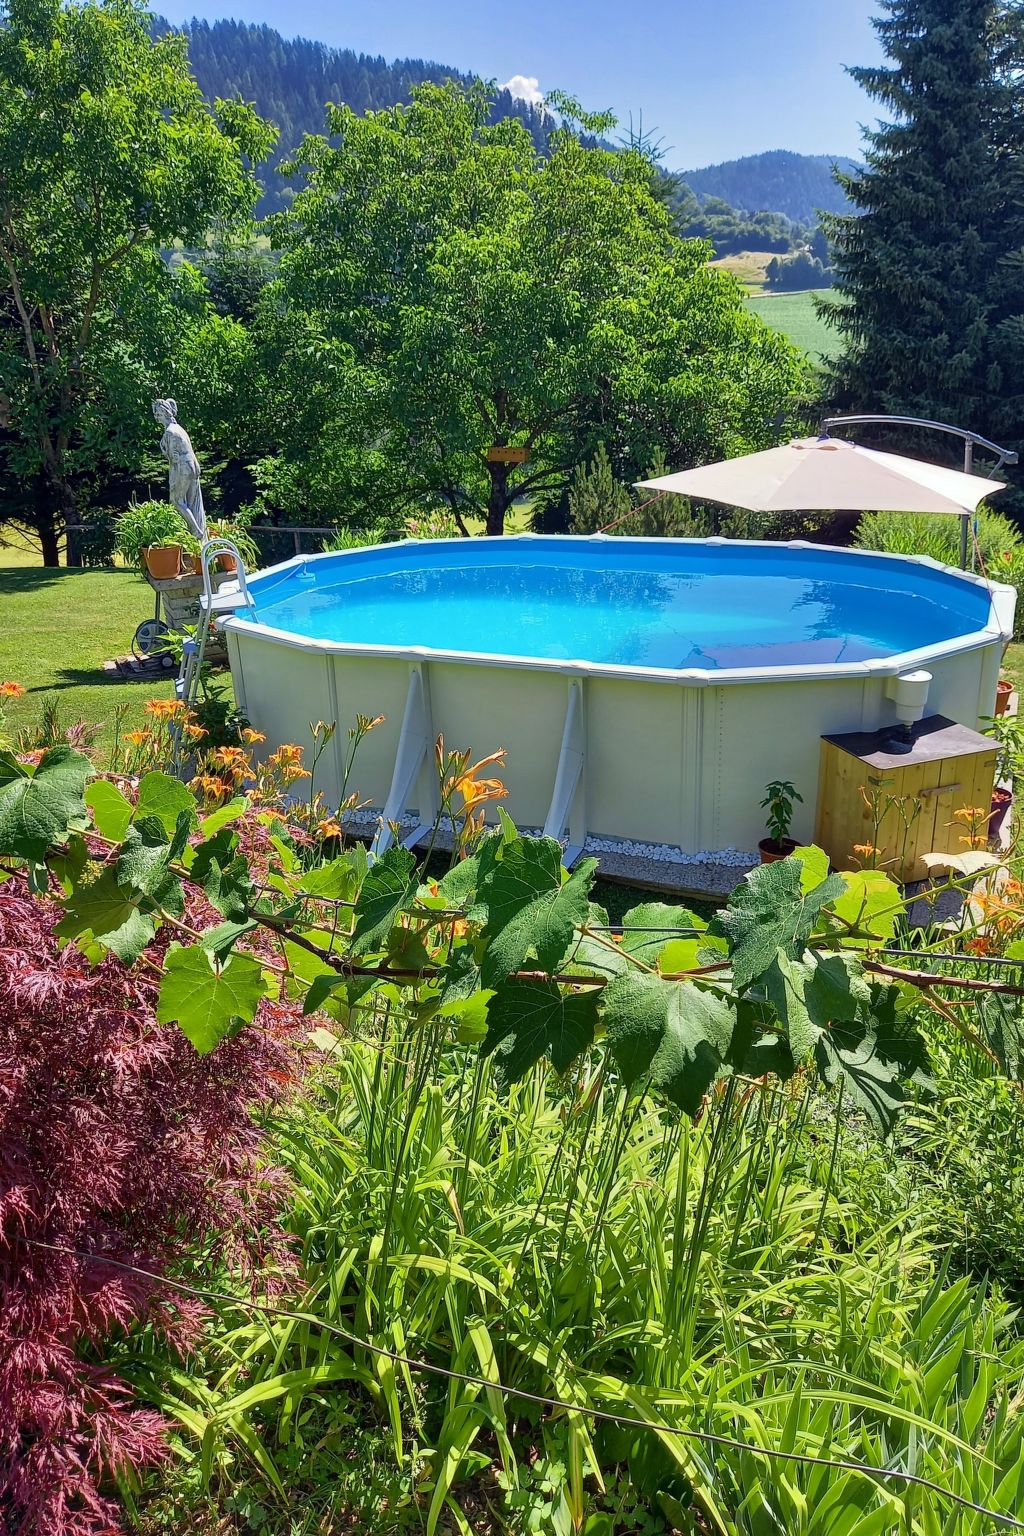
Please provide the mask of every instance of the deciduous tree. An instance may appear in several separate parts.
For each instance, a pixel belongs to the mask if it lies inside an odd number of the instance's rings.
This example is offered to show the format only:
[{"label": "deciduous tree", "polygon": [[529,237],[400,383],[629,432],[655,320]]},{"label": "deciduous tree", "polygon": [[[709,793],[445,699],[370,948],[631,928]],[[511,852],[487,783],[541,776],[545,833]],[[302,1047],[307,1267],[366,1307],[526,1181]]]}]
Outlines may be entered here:
[{"label": "deciduous tree", "polygon": [[[566,120],[542,155],[520,123],[489,124],[486,94],[424,85],[410,105],[360,118],[346,107],[330,111],[331,139],[306,139],[296,165],[307,181],[275,228],[284,255],[268,342],[268,379],[278,394],[279,455],[264,467],[265,483],[279,504],[329,515],[432,499],[448,503],[458,515],[483,513],[488,534],[502,533],[507,512],[518,496],[563,489],[574,466],[607,441],[616,461],[641,469],[660,443],[676,464],[772,442],[771,422],[804,388],[803,368],[794,350],[747,311],[733,279],[707,266],[708,246],[673,235],[668,212],[651,191],[651,161],[637,150],[612,151],[583,141],[609,124],[565,102]],[[487,450],[523,448],[530,462],[512,465]]]},{"label": "deciduous tree", "polygon": [[78,479],[104,458],[117,457],[119,440],[138,430],[139,404],[155,384],[153,362],[168,351],[154,330],[171,281],[159,251],[175,240],[201,241],[212,220],[237,221],[249,212],[259,189],[250,168],[272,144],[273,131],[241,102],[219,102],[211,113],[189,72],[185,39],[176,35],[153,41],[138,0],[7,0],[0,32],[0,396],[5,402],[6,431],[1,438],[7,474],[40,490],[21,510],[40,538],[45,563],[56,564],[59,530],[75,516]]}]

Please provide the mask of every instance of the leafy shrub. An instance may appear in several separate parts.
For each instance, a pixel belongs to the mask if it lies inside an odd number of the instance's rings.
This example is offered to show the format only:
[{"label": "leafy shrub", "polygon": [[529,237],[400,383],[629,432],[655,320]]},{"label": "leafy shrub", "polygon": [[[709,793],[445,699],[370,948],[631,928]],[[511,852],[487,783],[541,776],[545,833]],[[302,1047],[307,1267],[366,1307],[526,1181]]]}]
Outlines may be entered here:
[{"label": "leafy shrub", "polygon": [[1024,640],[1024,547],[1014,546],[1005,551],[990,564],[988,573],[993,579],[1016,587],[1018,596],[1014,621],[1014,640],[1019,641]]},{"label": "leafy shrub", "polygon": [[[933,1198],[935,1226],[958,1264],[977,1275],[995,1275],[1018,1300],[1024,1300],[1024,1123],[1020,1083],[1010,1082],[971,1045],[953,1034],[935,1056],[940,1097],[934,1105],[921,1104],[908,1124],[903,1142],[906,1154],[914,1158],[923,1181]],[[988,998],[983,1005],[990,1011],[1005,1011],[1012,1022],[1012,1009],[1006,999]]]},{"label": "leafy shrub", "polygon": [[79,521],[84,525],[74,536],[76,554],[85,568],[110,568],[115,563],[113,559],[117,544],[114,514],[104,508],[84,508],[79,514]]},{"label": "leafy shrub", "polygon": [[[565,1083],[542,1071],[501,1093],[487,1062],[471,1069],[458,1049],[444,1048],[419,1092],[422,1029],[392,1016],[387,1051],[367,1020],[342,1039],[320,1032],[326,1054],[316,1097],[288,1114],[277,1131],[277,1150],[302,1193],[294,1214],[307,1284],[302,1310],[359,1338],[441,1366],[588,1407],[834,1460],[844,1457],[915,1469],[952,1490],[1004,1508],[994,1490],[1004,1474],[1022,1469],[1021,1423],[1004,1407],[1024,1371],[1024,1347],[1012,1334],[1010,1310],[965,1283],[946,1287],[907,1183],[875,1214],[883,1156],[862,1149],[856,1121],[841,1120],[839,1163],[861,1164],[875,1189],[866,1203],[832,1168],[835,1098],[722,1088],[695,1127],[648,1102],[630,1104],[586,1072]],[[209,1434],[220,1436],[228,1482],[245,1475],[252,1432],[262,1443],[263,1499],[273,1500],[271,1475],[304,1485],[313,1515],[317,1485],[371,1521],[360,1447],[371,1443],[372,1413],[360,1414],[356,1398],[326,1390],[332,1381],[355,1381],[390,1428],[404,1473],[403,1501],[419,1505],[428,1531],[471,1528],[477,1472],[511,1533],[579,1528],[589,1511],[600,1530],[635,1530],[623,1511],[645,1508],[651,1529],[717,1530],[735,1536],[800,1529],[801,1508],[847,1506],[862,1513],[865,1531],[909,1528],[913,1495],[844,1473],[538,1411],[526,1401],[399,1370],[319,1328],[224,1312],[194,1396]],[[958,1536],[988,1536],[988,1524],[963,1520]],[[993,1417],[974,1418],[983,1396]],[[806,1530],[830,1536],[825,1519]]]},{"label": "leafy shrub", "polygon": [[[159,1025],[153,1017],[157,988],[147,970],[128,971],[111,955],[93,968],[74,946],[59,949],[54,927],[59,910],[30,896],[17,878],[4,885],[0,907],[0,1525],[23,1536],[82,1536],[116,1529],[117,1509],[109,1484],[165,1455],[165,1420],[139,1403],[103,1359],[112,1334],[145,1323],[175,1352],[193,1347],[200,1336],[203,1311],[147,1280],[112,1267],[117,1261],[168,1274],[200,1246],[217,1259],[263,1268],[283,1251],[275,1217],[284,1184],[264,1165],[263,1139],[249,1112],[277,1096],[291,1069],[285,1013],[265,1002],[258,1023],[212,1057],[199,1057],[177,1027]],[[31,1246],[37,1241],[74,1254]]]},{"label": "leafy shrub", "polygon": [[[873,512],[861,517],[853,541],[858,548],[899,554],[926,555],[946,565],[958,566],[960,555],[960,519],[953,516],[888,512]],[[1005,553],[1017,550],[1021,544],[1020,534],[1015,524],[1002,514],[982,507],[977,514],[977,541],[984,565],[994,577]]]},{"label": "leafy shrub", "polygon": [[[441,881],[423,880],[411,850],[393,844],[369,866],[364,850],[343,848],[352,754],[381,718],[356,717],[337,806],[321,806],[312,780],[336,727],[315,723],[310,764],[288,743],[255,765],[242,746],[212,749],[194,781],[213,813],[201,816],[187,787],[159,772],[142,776],[134,803],[66,746],[50,750],[30,773],[9,757],[0,776],[0,855],[39,888],[59,881],[65,951],[57,958],[16,910],[14,1022],[30,1017],[0,1077],[18,1085],[39,1051],[55,965],[74,974],[74,1006],[92,1020],[87,980],[112,979],[134,999],[128,1045],[93,1072],[88,1040],[57,1019],[76,1069],[32,1083],[31,1104],[58,1092],[41,1147],[24,1132],[32,1157],[62,1160],[28,1231],[65,1231],[107,1255],[133,1251],[167,1264],[206,1229],[204,1207],[160,1188],[162,1223],[155,1231],[154,1129],[136,1145],[116,1095],[135,1064],[131,1046],[176,1048],[146,1027],[149,1006],[222,1072],[265,1025],[269,989],[321,1016],[311,1038],[325,1054],[320,1097],[282,1118],[275,1145],[294,1179],[307,1290],[299,1320],[231,1307],[211,1344],[209,1377],[170,1368],[161,1335],[182,1343],[163,1298],[64,1310],[57,1345],[102,1348],[101,1376],[129,1381],[199,1442],[199,1477],[237,1474],[244,1454],[279,1498],[311,1449],[341,1443],[356,1403],[382,1415],[434,1536],[443,1520],[468,1528],[461,1483],[483,1469],[499,1476],[523,1529],[582,1530],[591,1512],[611,1531],[645,1498],[671,1523],[740,1536],[783,1530],[834,1536],[830,1513],[851,1511],[850,1536],[895,1529],[931,1536],[919,1490],[897,1482],[902,1467],[934,1481],[930,1504],[959,1536],[987,1536],[989,1516],[952,1509],[953,1497],[1012,1510],[1024,1476],[1024,1417],[1015,1408],[1024,1359],[1007,1307],[964,1279],[952,1285],[914,1214],[879,1222],[887,1191],[864,1210],[835,1179],[864,1114],[883,1133],[930,1083],[926,1008],[907,974],[883,962],[905,904],[884,873],[833,874],[817,848],[753,871],[711,921],[656,902],[628,912],[617,938],[592,898],[593,860],[565,873],[556,841],[519,836],[508,818],[484,838],[482,809],[505,794],[494,753],[478,762],[437,742],[438,800],[466,854]],[[942,1009],[1005,1052],[1008,1030],[946,976]],[[152,1425],[111,1445],[108,1413],[90,1469],[138,1464],[157,1449]],[[38,1284],[20,1207],[7,1220],[12,1292]],[[220,1133],[216,1174],[229,1180],[209,1256],[219,1262],[227,1222],[245,1239]],[[211,1148],[164,1085],[162,1106],[206,1152],[186,1168],[194,1184]],[[55,1422],[49,1466],[77,1453],[80,1422]],[[103,1335],[125,1312],[151,1326],[113,1343]],[[185,706],[174,700],[152,702],[149,716],[174,726]],[[120,1192],[143,1178],[149,1196],[137,1217]],[[778,1463],[757,1454],[768,1447],[812,1459]],[[287,786],[310,778],[300,815]],[[834,1464],[842,1454],[868,1462],[868,1475]],[[551,1414],[518,1392],[555,1400]],[[32,1427],[15,1448],[40,1444]]]},{"label": "leafy shrub", "polygon": [[187,526],[180,512],[167,501],[152,500],[142,503],[133,503],[118,516],[115,529],[116,548],[128,562],[142,566],[142,549],[152,546],[186,543],[189,537]]}]

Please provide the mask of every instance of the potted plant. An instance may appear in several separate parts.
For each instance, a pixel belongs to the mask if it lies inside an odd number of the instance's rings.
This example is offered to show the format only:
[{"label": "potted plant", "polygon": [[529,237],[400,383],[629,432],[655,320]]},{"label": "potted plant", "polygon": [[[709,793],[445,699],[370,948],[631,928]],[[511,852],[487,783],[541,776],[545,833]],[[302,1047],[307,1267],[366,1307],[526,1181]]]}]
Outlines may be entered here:
[{"label": "potted plant", "polygon": [[766,826],[767,835],[758,845],[761,863],[765,864],[786,858],[798,845],[789,835],[795,803],[802,803],[802,797],[790,781],[772,781],[766,787],[766,794],[760,805],[767,811]]},{"label": "potted plant", "polygon": [[995,716],[1001,716],[1006,713],[1014,690],[1014,685],[1009,679],[1000,677],[996,685]]},{"label": "potted plant", "polygon": [[189,535],[183,517],[170,502],[153,500],[129,505],[117,518],[115,536],[116,547],[127,561],[145,568],[154,580],[171,579],[179,574],[182,545]]},{"label": "potted plant", "polygon": [[[248,522],[240,518],[238,521],[217,521],[208,523],[209,539],[229,539],[234,543],[247,569],[252,569],[259,566],[261,559],[260,551],[248,528]],[[225,553],[217,557],[217,567],[224,572],[235,572],[236,563],[232,555]]]},{"label": "potted plant", "polygon": [[1024,773],[1024,720],[1020,715],[998,714],[985,722],[985,732],[997,742],[996,780],[989,821],[989,837],[993,842],[999,838],[1012,802],[1016,778]]}]

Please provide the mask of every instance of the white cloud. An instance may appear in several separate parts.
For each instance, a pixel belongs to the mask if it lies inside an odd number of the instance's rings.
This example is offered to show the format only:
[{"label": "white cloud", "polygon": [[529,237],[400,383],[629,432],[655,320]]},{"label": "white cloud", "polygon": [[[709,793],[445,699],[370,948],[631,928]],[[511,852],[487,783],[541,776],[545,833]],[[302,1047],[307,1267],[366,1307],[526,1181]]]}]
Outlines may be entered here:
[{"label": "white cloud", "polygon": [[544,99],[539,87],[539,81],[537,77],[515,74],[508,80],[502,83],[499,88],[510,92],[513,97],[535,106],[542,106]]}]

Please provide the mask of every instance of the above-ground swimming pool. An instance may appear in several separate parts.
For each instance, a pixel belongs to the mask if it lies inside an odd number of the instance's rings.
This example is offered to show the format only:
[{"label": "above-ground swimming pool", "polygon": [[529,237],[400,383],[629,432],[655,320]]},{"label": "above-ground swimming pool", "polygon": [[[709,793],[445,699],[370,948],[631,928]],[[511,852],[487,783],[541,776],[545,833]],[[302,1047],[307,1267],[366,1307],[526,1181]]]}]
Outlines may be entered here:
[{"label": "above-ground swimming pool", "polygon": [[664,844],[686,856],[755,847],[764,830],[759,802],[768,779],[791,779],[804,798],[794,833],[809,837],[813,823],[822,734],[875,728],[897,722],[897,678],[927,670],[927,710],[972,726],[993,709],[1002,646],[1012,633],[1014,591],[927,561],[799,544],[525,536],[507,538],[411,542],[295,559],[253,577],[248,586],[254,606],[224,620],[237,696],[251,722],[268,735],[268,750],[285,741],[308,743],[310,721],[337,719],[340,729],[318,770],[318,787],[340,798],[347,727],[358,713],[387,716],[361,747],[351,785],[391,820],[434,821],[432,762],[435,736],[480,755],[507,748],[508,811],[519,823],[568,837],[575,852],[585,841]]}]

